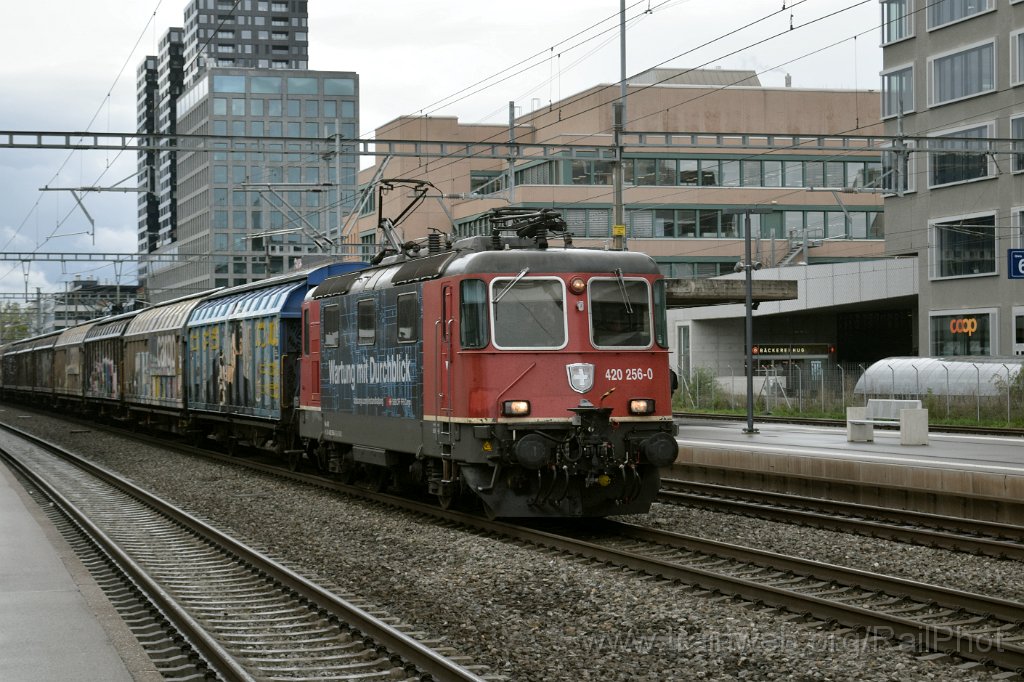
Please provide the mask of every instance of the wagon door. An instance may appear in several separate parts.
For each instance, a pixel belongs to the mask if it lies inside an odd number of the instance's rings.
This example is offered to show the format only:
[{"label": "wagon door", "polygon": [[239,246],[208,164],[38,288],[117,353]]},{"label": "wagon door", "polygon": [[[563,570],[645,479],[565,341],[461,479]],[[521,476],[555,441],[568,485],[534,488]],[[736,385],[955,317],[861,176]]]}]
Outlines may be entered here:
[{"label": "wagon door", "polygon": [[452,432],[451,426],[452,412],[452,402],[451,393],[454,355],[452,351],[452,331],[454,327],[454,309],[453,286],[449,283],[442,285],[441,306],[441,316],[437,323],[437,349],[435,375],[436,386],[435,395],[435,411],[436,417],[435,434],[443,454],[451,454]]}]

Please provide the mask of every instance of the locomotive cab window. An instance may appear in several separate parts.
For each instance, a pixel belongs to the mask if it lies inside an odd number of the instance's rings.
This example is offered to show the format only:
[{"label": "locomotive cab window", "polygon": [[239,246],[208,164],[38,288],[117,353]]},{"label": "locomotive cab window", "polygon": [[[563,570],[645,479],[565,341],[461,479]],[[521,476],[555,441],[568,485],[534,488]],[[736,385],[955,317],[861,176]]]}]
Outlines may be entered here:
[{"label": "locomotive cab window", "polygon": [[397,331],[397,342],[402,343],[409,343],[417,341],[419,337],[419,304],[415,293],[399,295],[397,299],[397,313],[396,317]]},{"label": "locomotive cab window", "polygon": [[340,314],[338,305],[324,305],[322,311],[322,319],[321,330],[324,347],[338,347],[340,338]]},{"label": "locomotive cab window", "polygon": [[460,344],[463,349],[478,349],[486,347],[488,343],[488,331],[486,283],[482,280],[476,279],[469,279],[461,282],[460,287]]},{"label": "locomotive cab window", "polygon": [[491,282],[492,320],[494,345],[499,348],[508,349],[544,348],[551,349],[563,348],[567,341],[564,282],[556,278],[525,278],[521,276],[514,278],[497,278]]},{"label": "locomotive cab window", "polygon": [[651,345],[651,317],[649,288],[646,280],[618,278],[592,280],[590,286],[591,339],[594,347],[614,347],[645,348]]},{"label": "locomotive cab window", "polygon": [[375,343],[376,327],[375,300],[370,299],[357,302],[358,345],[371,345]]}]

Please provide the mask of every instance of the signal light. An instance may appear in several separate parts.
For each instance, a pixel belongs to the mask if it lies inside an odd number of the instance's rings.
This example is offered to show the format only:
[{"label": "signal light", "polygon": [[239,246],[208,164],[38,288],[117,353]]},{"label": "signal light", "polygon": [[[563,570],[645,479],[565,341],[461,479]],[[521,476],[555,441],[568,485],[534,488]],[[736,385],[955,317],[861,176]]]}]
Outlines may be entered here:
[{"label": "signal light", "polygon": [[634,415],[644,415],[653,413],[655,408],[655,401],[652,399],[631,399],[629,405],[629,412]]},{"label": "signal light", "polygon": [[569,284],[569,288],[570,292],[576,295],[580,295],[584,292],[586,288],[586,284],[585,280],[581,277],[573,277]]},{"label": "signal light", "polygon": [[507,401],[504,401],[502,407],[502,412],[504,416],[517,417],[524,417],[530,415],[530,402],[523,400],[511,400]]}]

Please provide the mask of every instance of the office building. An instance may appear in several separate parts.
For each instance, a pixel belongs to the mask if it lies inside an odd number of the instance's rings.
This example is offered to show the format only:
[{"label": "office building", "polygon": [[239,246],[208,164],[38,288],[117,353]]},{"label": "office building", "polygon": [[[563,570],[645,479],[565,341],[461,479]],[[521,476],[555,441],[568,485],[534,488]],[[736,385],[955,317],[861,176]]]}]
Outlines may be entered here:
[{"label": "office building", "polygon": [[138,71],[138,132],[226,137],[200,152],[181,149],[168,138],[161,150],[140,152],[138,160],[139,279],[153,302],[215,287],[240,284],[288,269],[305,253],[322,251],[328,231],[351,208],[359,159],[336,139],[358,137],[358,77],[352,72],[308,71],[308,16],[306,0],[267,2],[259,0],[191,0],[185,8],[183,28],[170,28],[160,42],[158,55],[145,58]]},{"label": "office building", "polygon": [[885,199],[887,253],[916,255],[919,259],[918,327],[921,357],[1024,355],[1024,279],[1011,279],[1011,250],[1022,247],[1024,199],[1024,155],[1016,153],[1024,133],[1024,4],[1019,0],[881,0],[883,31],[882,115],[887,135],[906,136],[905,151],[886,155],[888,194]]},{"label": "office building", "polygon": [[[771,213],[750,215],[759,259],[768,266],[786,262],[838,262],[882,255],[885,229],[880,195],[865,190],[878,186],[882,164],[877,150],[844,146],[851,138],[880,133],[876,92],[761,87],[753,71],[657,69],[632,79],[628,86],[626,122],[627,133],[624,150],[624,219],[627,248],[652,254],[668,277],[708,277],[731,272],[744,248],[744,217],[732,211],[744,207],[771,207]],[[430,180],[445,197],[454,225],[440,204],[429,200],[403,223],[406,240],[424,237],[428,226],[465,235],[489,231],[479,218],[492,207],[510,204],[560,209],[572,229],[575,244],[602,247],[611,244],[613,220],[612,162],[594,158],[530,158],[530,149],[514,165],[514,182],[510,182],[507,160],[396,156],[388,161],[384,176]],[[619,85],[599,85],[568,98],[515,116],[514,139],[527,145],[612,145],[612,102],[619,98]],[[376,139],[500,143],[510,139],[509,125],[465,125],[453,117],[402,117],[376,130]],[[376,240],[376,199],[368,201],[348,239],[371,246]],[[384,216],[396,216],[406,198],[398,191],[384,205]],[[364,185],[381,172],[380,162],[359,175]]]}]

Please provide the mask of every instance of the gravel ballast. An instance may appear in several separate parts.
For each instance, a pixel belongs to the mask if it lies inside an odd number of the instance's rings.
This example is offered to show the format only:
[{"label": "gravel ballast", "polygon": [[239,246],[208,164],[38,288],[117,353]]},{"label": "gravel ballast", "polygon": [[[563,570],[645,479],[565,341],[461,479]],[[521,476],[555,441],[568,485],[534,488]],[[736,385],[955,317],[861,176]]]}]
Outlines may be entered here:
[{"label": "gravel ballast", "polygon": [[[384,507],[189,456],[172,453],[42,416],[14,420],[17,410],[7,406],[0,418],[99,461],[165,498],[347,592],[358,594],[423,632],[443,636],[454,649],[512,680],[802,680],[992,680],[992,669],[928,659],[890,640],[849,637],[818,622],[803,623],[784,612],[695,592],[691,588],[442,525]],[[651,515],[627,520],[716,539],[958,588],[1022,600],[1024,577],[1020,564],[688,508],[657,505]]]}]

